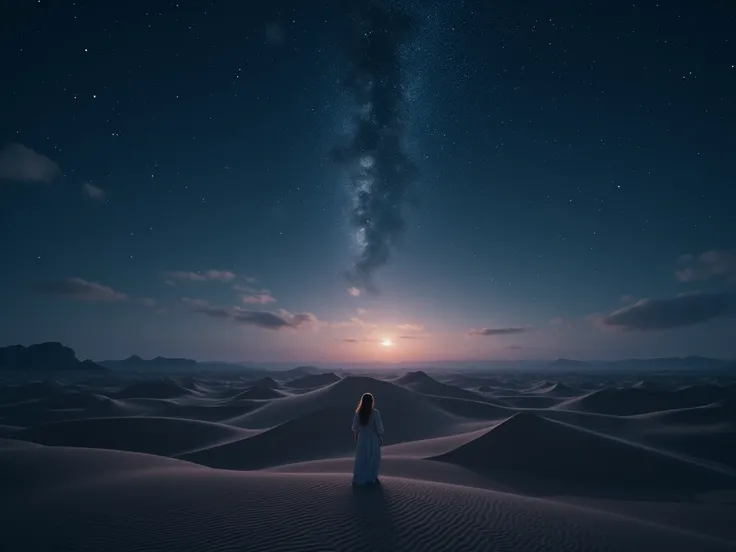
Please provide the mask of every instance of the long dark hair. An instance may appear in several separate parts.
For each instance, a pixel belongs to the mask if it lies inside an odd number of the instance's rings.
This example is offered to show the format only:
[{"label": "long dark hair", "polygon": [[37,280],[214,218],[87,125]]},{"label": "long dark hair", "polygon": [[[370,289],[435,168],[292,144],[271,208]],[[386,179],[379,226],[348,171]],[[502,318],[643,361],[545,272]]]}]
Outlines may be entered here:
[{"label": "long dark hair", "polygon": [[359,420],[360,425],[366,426],[368,422],[374,406],[374,396],[370,393],[364,393],[361,397],[359,404],[356,410],[358,414]]}]

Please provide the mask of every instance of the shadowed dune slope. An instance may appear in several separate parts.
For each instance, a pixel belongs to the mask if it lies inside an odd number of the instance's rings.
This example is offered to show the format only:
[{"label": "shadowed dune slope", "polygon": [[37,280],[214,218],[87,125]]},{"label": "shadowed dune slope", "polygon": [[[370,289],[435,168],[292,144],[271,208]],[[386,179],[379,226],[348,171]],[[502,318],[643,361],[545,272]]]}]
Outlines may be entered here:
[{"label": "shadowed dune slope", "polygon": [[195,393],[192,390],[188,389],[169,378],[164,378],[156,380],[147,380],[134,383],[120,390],[113,395],[116,398],[120,398],[124,399],[129,398],[153,398],[164,399],[181,397]]},{"label": "shadowed dune slope", "polygon": [[5,424],[25,427],[36,425],[80,418],[130,416],[141,414],[150,410],[121,400],[111,399],[107,396],[86,392],[60,393],[45,399],[24,402],[11,405],[0,406],[0,417]]},{"label": "shadowed dune slope", "polygon": [[394,383],[400,385],[420,394],[469,399],[480,401],[484,401],[485,397],[477,393],[451,385],[441,383],[422,371],[410,372],[394,380]]},{"label": "shadowed dune slope", "polygon": [[330,373],[318,374],[305,376],[288,382],[284,385],[288,387],[296,389],[307,389],[325,386],[340,381],[341,377],[331,372]]},{"label": "shadowed dune slope", "polygon": [[30,382],[28,383],[13,384],[0,386],[0,405],[7,405],[32,400],[47,399],[64,392],[63,388],[58,384],[51,382]]},{"label": "shadowed dune slope", "polygon": [[264,388],[276,389],[281,387],[281,384],[270,377],[266,376],[249,383],[250,385]]},{"label": "shadowed dune slope", "polygon": [[183,455],[182,459],[206,466],[225,469],[254,470],[285,464],[332,457],[350,453],[354,448],[350,427],[350,420],[346,422],[340,411],[332,408],[322,410],[310,413],[254,436],[218,446]]},{"label": "shadowed dune slope", "polygon": [[566,399],[558,397],[549,396],[544,394],[538,395],[529,394],[531,395],[501,395],[490,400],[501,401],[513,408],[526,409],[544,409],[554,407],[564,402]]},{"label": "shadowed dune slope", "polygon": [[657,451],[614,439],[560,422],[547,419],[532,413],[523,412],[515,415],[478,438],[454,450],[432,459],[448,462],[494,476],[510,473],[522,474],[536,480],[547,480],[569,488],[585,486],[635,490],[677,489],[691,491],[701,491],[711,489],[736,488],[736,478],[703,467]]},{"label": "shadowed dune slope", "polygon": [[483,402],[472,400],[448,397],[432,396],[425,397],[432,403],[440,408],[444,411],[457,416],[470,419],[491,420],[497,420],[502,418],[506,418],[514,414],[517,410],[485,401]]},{"label": "shadowed dune slope", "polygon": [[585,394],[583,391],[573,388],[561,382],[555,382],[551,383],[547,382],[545,384],[530,390],[526,391],[526,393],[562,398],[571,398],[578,397]]},{"label": "shadowed dune slope", "polygon": [[90,418],[52,423],[29,428],[15,434],[13,438],[26,440],[47,445],[110,449],[170,456],[246,437],[253,433],[225,425],[201,421],[172,418],[144,417],[118,417],[114,418]]},{"label": "shadowed dune slope", "polygon": [[[8,506],[4,501],[15,495],[22,495],[27,499],[31,493],[45,494],[60,486],[69,486],[101,477],[109,477],[120,473],[154,469],[168,469],[184,467],[190,470],[205,469],[199,466],[178,460],[159,456],[114,450],[93,449],[69,447],[25,446],[17,445],[2,451],[0,455],[0,486],[3,490],[0,504],[4,505],[7,514]],[[19,506],[16,498],[13,502],[14,509]],[[37,550],[37,548],[24,548],[24,550]],[[2,533],[7,538],[7,532]],[[105,500],[110,501],[109,495]]]},{"label": "shadowed dune slope", "polygon": [[419,438],[426,438],[447,434],[460,419],[438,408],[428,398],[392,383],[368,377],[350,376],[328,386],[296,396],[286,398],[266,404],[261,408],[240,418],[236,425],[249,428],[270,428],[298,418],[307,414],[328,408],[335,409],[339,418],[338,426],[349,433],[352,421],[352,416],[363,392],[372,392],[376,399],[376,407],[380,410],[385,422],[391,425],[391,431],[386,435],[391,443]]},{"label": "shadowed dune slope", "polygon": [[230,400],[235,401],[244,399],[249,400],[268,400],[280,398],[285,396],[274,388],[268,387],[263,387],[256,385],[233,396]]},{"label": "shadowed dune slope", "polygon": [[652,389],[644,387],[616,388],[604,388],[560,404],[557,408],[613,415],[632,415],[648,413],[665,410],[679,409],[706,405],[721,400],[732,398],[733,392],[726,386],[694,386],[673,390]]},{"label": "shadowed dune slope", "polygon": [[725,400],[702,406],[660,411],[636,415],[632,417],[642,420],[654,421],[666,425],[697,425],[728,424],[736,426],[736,409]]}]

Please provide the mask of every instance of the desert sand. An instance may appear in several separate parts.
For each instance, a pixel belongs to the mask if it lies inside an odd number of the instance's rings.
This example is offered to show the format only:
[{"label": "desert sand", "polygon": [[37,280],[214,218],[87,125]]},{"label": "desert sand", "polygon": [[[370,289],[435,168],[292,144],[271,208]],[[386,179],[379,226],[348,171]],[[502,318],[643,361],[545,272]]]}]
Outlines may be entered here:
[{"label": "desert sand", "polygon": [[[291,371],[271,375],[209,372],[144,376],[114,370],[73,376],[57,373],[44,379],[5,375],[0,385],[0,529],[3,551],[108,551],[241,550],[265,551],[458,550],[548,551],[619,550],[717,551],[736,550],[736,378],[685,372],[636,378],[613,373],[424,373],[356,375]],[[362,392],[373,392],[386,428],[380,487],[354,489],[351,484],[353,443],[350,428],[354,409]]]}]

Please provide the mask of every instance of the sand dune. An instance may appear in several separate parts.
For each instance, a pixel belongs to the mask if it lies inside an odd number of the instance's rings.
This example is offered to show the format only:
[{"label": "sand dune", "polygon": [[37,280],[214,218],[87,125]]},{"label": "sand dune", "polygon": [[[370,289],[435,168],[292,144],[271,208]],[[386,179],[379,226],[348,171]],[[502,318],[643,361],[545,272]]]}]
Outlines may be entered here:
[{"label": "sand dune", "polygon": [[653,491],[659,494],[666,489],[674,494],[682,492],[691,493],[724,488],[736,488],[736,477],[719,472],[675,456],[609,437],[526,412],[516,414],[480,437],[454,450],[432,459],[452,463],[488,474],[519,474],[560,489],[576,490],[597,494],[602,493],[649,494]]},{"label": "sand dune", "polygon": [[25,427],[35,425],[87,417],[101,417],[128,416],[146,413],[148,409],[140,408],[122,401],[111,399],[103,395],[86,392],[82,393],[78,392],[67,393],[63,392],[43,399],[33,400],[0,407],[0,419],[7,424]]},{"label": "sand dune", "polygon": [[298,389],[309,389],[332,384],[340,380],[342,378],[331,372],[329,373],[319,374],[303,376],[303,377],[288,381],[286,385],[291,388]]},{"label": "sand dune", "polygon": [[724,400],[702,406],[659,411],[636,415],[638,419],[654,421],[664,424],[689,425],[695,425],[732,424],[736,425],[736,409],[729,408],[729,402]]},{"label": "sand dune", "polygon": [[[339,375],[303,367],[267,376],[200,373],[153,378],[135,374],[106,373],[66,380],[57,373],[48,381],[0,383],[0,527],[7,550],[269,550],[622,550],[728,550],[736,548],[736,529],[731,521],[736,483],[736,388],[727,376],[670,374],[646,378],[647,386],[637,386],[641,376],[510,373],[498,374],[413,372],[397,377],[378,372],[370,376]],[[373,392],[386,427],[381,488],[355,491],[350,486],[354,445],[350,428],[357,400],[363,392]]]},{"label": "sand dune", "polygon": [[281,387],[281,384],[270,377],[266,376],[249,383],[250,385],[264,388],[276,389]]},{"label": "sand dune", "polygon": [[318,374],[320,372],[316,368],[307,366],[300,366],[295,368],[284,371],[274,372],[272,374],[273,379],[283,382],[289,381],[304,377],[306,376]]},{"label": "sand dune", "polygon": [[481,402],[474,400],[448,397],[434,396],[427,396],[428,400],[443,410],[454,415],[470,419],[494,420],[508,417],[516,411],[511,408],[490,402]]},{"label": "sand dune", "polygon": [[677,390],[655,389],[646,387],[614,388],[604,388],[560,404],[559,408],[615,415],[632,415],[648,413],[657,411],[702,406],[724,399],[728,399],[733,393],[725,386],[688,386]]},{"label": "sand dune", "polygon": [[551,396],[543,395],[514,395],[510,396],[506,395],[493,396],[492,400],[502,402],[510,407],[522,409],[542,409],[554,407],[565,402],[565,398]]},{"label": "sand dune", "polygon": [[150,380],[134,383],[118,391],[114,396],[117,398],[155,398],[164,399],[180,397],[192,394],[193,391],[168,378],[164,378],[156,380]]},{"label": "sand dune", "polygon": [[58,384],[50,382],[29,382],[31,383],[13,384],[0,387],[0,405],[9,405],[32,400],[47,399],[63,392],[63,390]]},{"label": "sand dune", "polygon": [[391,423],[392,429],[386,438],[393,442],[438,436],[452,431],[454,427],[460,420],[435,406],[428,398],[392,383],[368,377],[350,376],[335,383],[307,393],[274,401],[242,417],[236,422],[240,427],[255,428],[270,428],[326,408],[332,408],[341,414],[336,426],[349,433],[353,414],[362,393],[371,391],[376,398],[376,404],[387,423]]},{"label": "sand dune", "polygon": [[561,398],[568,398],[577,397],[585,394],[583,391],[573,388],[561,382],[543,382],[543,384],[535,387],[525,392],[532,394],[536,394]]},{"label": "sand dune", "polygon": [[[292,417],[286,422],[275,424],[273,428],[247,439],[184,456],[187,460],[213,467],[233,469],[257,469],[282,464],[351,454],[354,447],[350,430],[357,389],[373,390],[383,401],[378,405],[385,423],[391,425],[391,431],[386,434],[386,444],[411,441],[456,433],[463,422],[432,404],[429,400],[389,383],[371,378],[350,377],[330,386],[306,402],[304,395],[290,399],[284,399],[254,412],[261,420],[278,420],[284,413],[283,409],[269,413],[268,406],[282,406],[287,401],[293,401],[285,407],[291,407]],[[247,415],[240,419],[246,428],[251,417]]]},{"label": "sand dune", "polygon": [[462,398],[482,401],[486,399],[483,396],[477,393],[451,385],[441,383],[422,371],[418,371],[409,373],[396,379],[395,383],[418,393],[437,396],[446,397]]},{"label": "sand dune", "polygon": [[[85,482],[94,482],[100,478],[109,478],[124,472],[133,472],[161,468],[178,468],[185,467],[193,471],[200,467],[182,461],[158,456],[114,450],[90,449],[66,447],[18,446],[5,448],[0,455],[0,486],[3,490],[3,497],[0,501],[0,510],[7,512],[20,504],[19,496],[26,500],[37,494],[43,496],[52,493],[56,487],[70,487]],[[38,548],[22,548],[26,550],[34,550]],[[12,499],[10,504],[5,500]]]},{"label": "sand dune", "polygon": [[264,387],[256,385],[248,389],[240,392],[231,398],[230,400],[234,401],[243,399],[250,400],[267,400],[279,398],[282,398],[284,395],[275,389],[270,387]]},{"label": "sand dune", "polygon": [[26,440],[46,445],[69,446],[108,449],[147,453],[165,456],[172,456],[248,437],[253,433],[230,426],[208,422],[173,418],[145,417],[89,418],[47,424],[29,428],[15,435],[14,438]]},{"label": "sand dune", "polygon": [[218,402],[210,404],[158,404],[157,408],[150,414],[163,417],[189,419],[213,422],[225,422],[231,420],[236,420],[262,407],[267,403],[261,400],[240,399],[232,402],[228,400],[223,402]]},{"label": "sand dune", "polygon": [[122,452],[40,447],[36,449],[9,450],[0,457],[1,475],[10,468],[21,476],[11,481],[0,475],[1,483],[13,483],[13,494],[27,497],[19,503],[0,502],[0,527],[9,550],[159,550],[205,549],[214,551],[240,549],[257,551],[372,550],[498,550],[532,552],[566,550],[655,550],[717,552],[733,549],[731,543],[589,509],[493,491],[386,476],[380,489],[353,491],[345,474],[240,473],[191,467],[178,461]]}]

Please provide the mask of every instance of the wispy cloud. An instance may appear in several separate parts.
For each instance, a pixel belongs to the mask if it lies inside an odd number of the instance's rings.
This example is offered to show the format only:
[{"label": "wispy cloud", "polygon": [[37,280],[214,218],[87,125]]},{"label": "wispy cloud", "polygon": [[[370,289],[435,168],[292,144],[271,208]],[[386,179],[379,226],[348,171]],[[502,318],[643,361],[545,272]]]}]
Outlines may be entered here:
[{"label": "wispy cloud", "polygon": [[349,287],[347,290],[348,294],[352,296],[353,297],[358,297],[361,295],[361,291],[359,288],[355,287]]},{"label": "wispy cloud", "polygon": [[143,305],[150,308],[155,308],[157,305],[155,299],[148,297],[141,297],[137,299],[138,302]]},{"label": "wispy cloud", "polygon": [[335,340],[339,342],[352,344],[359,343],[376,343],[380,340],[376,338],[360,338],[348,337],[346,338],[335,338]]},{"label": "wispy cloud", "polygon": [[407,340],[424,339],[426,335],[420,334],[406,334],[398,336],[398,339]]},{"label": "wispy cloud", "polygon": [[424,325],[420,324],[412,324],[408,323],[406,324],[401,324],[397,325],[397,330],[405,332],[424,332]]},{"label": "wispy cloud", "polygon": [[610,327],[630,331],[662,330],[694,325],[713,319],[736,315],[736,295],[725,293],[690,293],[667,299],[643,299],[632,305],[615,311],[599,319],[600,324]]},{"label": "wispy cloud", "polygon": [[88,182],[82,185],[82,189],[83,193],[92,199],[99,201],[103,201],[105,199],[106,195],[105,191],[98,187]]},{"label": "wispy cloud", "polygon": [[61,172],[59,166],[48,157],[18,143],[12,143],[5,146],[0,152],[0,179],[30,182],[50,182]]},{"label": "wispy cloud", "polygon": [[276,299],[272,296],[268,290],[263,290],[259,292],[254,294],[245,294],[241,296],[243,303],[248,304],[266,304],[276,302]]},{"label": "wispy cloud", "polygon": [[378,325],[371,323],[367,322],[358,317],[352,317],[347,321],[329,323],[331,327],[336,328],[353,328],[358,327],[364,329],[375,329]]},{"label": "wispy cloud", "polygon": [[370,312],[368,309],[362,308],[358,308],[356,312],[357,312],[358,316],[366,316],[371,313]]},{"label": "wispy cloud", "polygon": [[723,277],[728,278],[731,282],[736,282],[736,252],[725,250],[709,250],[696,257],[690,254],[681,256],[678,261],[684,267],[675,271],[675,276],[678,281],[683,283],[708,280],[717,277]]},{"label": "wispy cloud", "polygon": [[118,302],[128,300],[128,296],[124,293],[116,291],[110,287],[94,282],[88,281],[78,277],[75,277],[60,281],[46,283],[39,286],[39,291],[46,294],[93,302]]},{"label": "wispy cloud", "polygon": [[244,286],[238,284],[232,287],[237,291],[242,293],[241,298],[242,302],[246,304],[266,304],[276,302],[276,298],[271,293],[268,289],[259,289],[248,286]]},{"label": "wispy cloud", "polygon": [[199,313],[214,318],[229,319],[236,323],[254,326],[272,330],[279,330],[284,328],[299,329],[306,327],[319,328],[320,322],[313,313],[298,313],[294,314],[282,309],[275,311],[258,311],[237,307],[226,308],[213,306],[204,300],[184,298],[183,302],[189,306],[193,312]]},{"label": "wispy cloud", "polygon": [[165,274],[170,278],[182,280],[201,282],[208,281],[217,281],[228,282],[233,280],[237,277],[233,272],[225,270],[207,270],[205,271],[170,271]]},{"label": "wispy cloud", "polygon": [[468,335],[475,336],[491,336],[508,335],[524,333],[529,330],[528,328],[514,327],[509,327],[505,328],[491,328],[471,329],[468,333]]},{"label": "wispy cloud", "polygon": [[552,326],[560,326],[564,324],[564,320],[560,317],[554,317],[556,318],[552,318],[549,323]]}]

